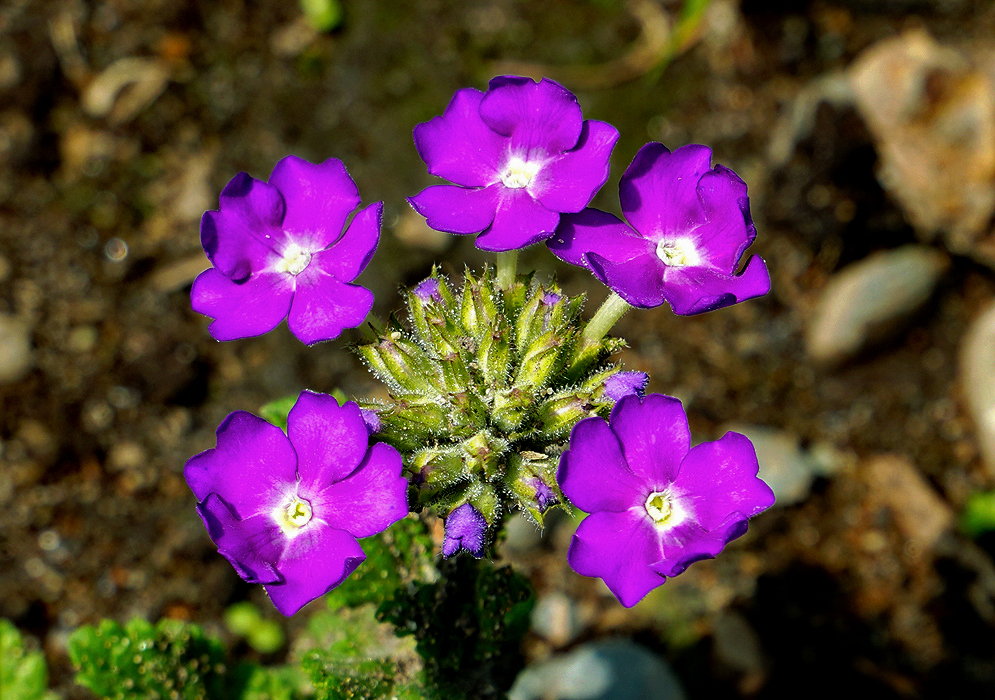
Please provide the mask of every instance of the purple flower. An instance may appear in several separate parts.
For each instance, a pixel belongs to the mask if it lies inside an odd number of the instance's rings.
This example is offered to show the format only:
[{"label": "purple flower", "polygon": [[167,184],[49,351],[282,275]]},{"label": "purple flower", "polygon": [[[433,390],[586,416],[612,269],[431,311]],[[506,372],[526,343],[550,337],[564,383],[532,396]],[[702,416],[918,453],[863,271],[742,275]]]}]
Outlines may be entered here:
[{"label": "purple flower", "polygon": [[620,134],[608,123],[583,119],[576,96],[548,78],[536,83],[525,77],[504,76],[491,79],[487,93],[469,87],[457,92],[444,114],[417,126],[414,131],[415,144],[430,173],[457,184],[432,186],[408,200],[418,213],[426,217],[428,225],[437,230],[459,234],[481,233],[475,246],[487,251],[506,251],[522,248],[552,236],[563,212],[581,212],[608,178],[610,154]]},{"label": "purple flower", "polygon": [[746,184],[732,171],[720,165],[710,168],[711,150],[703,145],[688,145],[671,152],[660,143],[649,143],[640,150],[620,181],[620,200],[628,225],[609,213],[591,209],[563,217],[555,235],[548,243],[550,250],[564,261],[585,267],[632,306],[647,308],[668,302],[676,314],[689,315],[716,309],[768,293],[771,283],[764,261],[755,255],[737,275],[742,255],[757,235],[750,215]]},{"label": "purple flower", "polygon": [[351,282],[363,271],[375,251],[379,237],[382,203],[373,204],[360,211],[343,233],[346,218],[361,204],[358,191],[341,161],[333,158],[316,165],[290,155],[276,165],[267,184],[240,172],[222,191],[219,210],[204,213],[200,239],[213,266],[195,280],[190,298],[194,310],[215,319],[208,329],[216,340],[230,340],[268,333],[286,317],[291,331],[308,345],[338,337],[344,329],[360,326],[373,305],[372,292]]},{"label": "purple flower", "polygon": [[562,456],[557,476],[563,492],[577,507],[591,514],[581,523],[573,537],[568,555],[569,564],[580,574],[602,578],[623,605],[630,608],[668,577],[676,576],[697,560],[715,557],[728,542],[746,533],[748,518],[773,505],[773,491],[757,477],[758,463],[752,443],[742,435],[730,432],[719,440],[690,447],[690,434],[686,416],[680,401],[657,393],[643,398],[628,395],[616,404],[608,422],[597,416],[580,421],[573,429],[568,450]]},{"label": "purple flower", "polygon": [[618,401],[629,395],[643,396],[646,387],[649,381],[649,377],[647,373],[639,371],[620,371],[612,375],[604,384],[604,395],[613,401]]},{"label": "purple flower", "polygon": [[289,617],[307,603],[338,585],[366,558],[356,539],[377,534],[407,514],[406,481],[401,477],[402,461],[396,449],[381,443],[369,446],[367,429],[356,403],[339,404],[331,396],[304,391],[289,414],[287,432],[243,410],[229,415],[217,430],[217,446],[190,458],[184,469],[185,478],[200,503],[196,507],[219,550],[247,582],[263,584],[277,609]]},{"label": "purple flower", "polygon": [[467,551],[475,557],[480,558],[483,552],[487,527],[487,522],[483,515],[467,502],[450,512],[445,522],[445,535],[442,548],[442,555],[447,558],[462,550]]}]

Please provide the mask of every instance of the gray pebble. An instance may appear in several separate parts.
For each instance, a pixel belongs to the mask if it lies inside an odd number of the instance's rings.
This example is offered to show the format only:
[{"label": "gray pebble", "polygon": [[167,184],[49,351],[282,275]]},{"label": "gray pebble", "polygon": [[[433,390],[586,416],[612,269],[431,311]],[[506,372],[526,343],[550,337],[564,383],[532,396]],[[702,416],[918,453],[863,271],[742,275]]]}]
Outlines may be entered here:
[{"label": "gray pebble", "polygon": [[760,467],[758,476],[771,487],[776,497],[775,506],[786,506],[801,502],[808,497],[813,482],[816,477],[831,474],[839,468],[842,458],[831,448],[824,446],[808,451],[802,449],[799,437],[791,433],[770,427],[750,425],[730,424],[723,426],[723,431],[733,431],[747,436],[755,447]]},{"label": "gray pebble", "polygon": [[925,246],[910,245],[898,249],[874,254],[837,272],[825,286],[817,303],[806,337],[807,352],[813,360],[830,363],[840,361],[856,355],[870,342],[877,339],[922,306],[931,296],[937,283],[950,264],[946,254]]},{"label": "gray pebble", "polygon": [[527,668],[518,677],[509,694],[509,700],[682,700],[686,697],[679,680],[664,660],[653,654],[645,648],[625,639],[595,641],[582,645],[571,652]]}]

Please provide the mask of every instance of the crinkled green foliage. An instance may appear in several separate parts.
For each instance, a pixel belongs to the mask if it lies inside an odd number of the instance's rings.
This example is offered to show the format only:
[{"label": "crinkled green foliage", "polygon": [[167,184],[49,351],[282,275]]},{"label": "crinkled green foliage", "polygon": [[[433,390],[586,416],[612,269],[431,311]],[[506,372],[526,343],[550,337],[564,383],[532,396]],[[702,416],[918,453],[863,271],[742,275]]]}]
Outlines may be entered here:
[{"label": "crinkled green foliage", "polygon": [[20,632],[9,620],[0,618],[0,696],[5,700],[54,700],[55,695],[47,691],[48,671],[43,652],[28,649]]},{"label": "crinkled green foliage", "polygon": [[224,682],[227,671],[224,650],[219,640],[206,635],[195,625],[169,619],[162,620],[155,626],[144,620],[134,618],[125,627],[114,621],[104,619],[95,627],[87,625],[76,630],[69,639],[69,656],[77,671],[76,681],[101,697],[119,700],[214,700],[238,696],[231,685]]},{"label": "crinkled green foliage", "polygon": [[442,577],[434,583],[419,583],[399,591],[378,609],[378,618],[393,623],[399,636],[413,636],[424,663],[424,674],[427,697],[436,697],[448,700],[486,700],[503,698],[522,665],[521,641],[527,631],[534,598],[530,582],[509,567],[496,568],[489,562],[462,556],[443,561],[441,568]]}]

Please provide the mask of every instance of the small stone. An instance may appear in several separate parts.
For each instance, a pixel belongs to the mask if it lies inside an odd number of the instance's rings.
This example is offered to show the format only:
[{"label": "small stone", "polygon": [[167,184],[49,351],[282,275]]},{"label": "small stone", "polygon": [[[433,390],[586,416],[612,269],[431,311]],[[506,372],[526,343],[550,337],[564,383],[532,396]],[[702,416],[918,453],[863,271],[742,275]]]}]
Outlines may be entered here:
[{"label": "small stone", "polygon": [[532,551],[540,544],[542,535],[535,523],[530,520],[520,513],[515,513],[508,521],[505,529],[506,535],[505,545],[513,552],[519,554],[524,554]]},{"label": "small stone", "polygon": [[726,611],[717,618],[713,626],[713,651],[718,660],[727,668],[739,675],[739,687],[742,695],[753,695],[763,686],[767,676],[765,658],[759,637],[747,620],[736,612]]},{"label": "small stone", "polygon": [[723,426],[723,432],[732,431],[745,435],[755,446],[760,467],[758,476],[772,488],[776,498],[775,507],[789,506],[802,501],[808,497],[812,484],[816,477],[833,473],[838,468],[839,456],[824,448],[817,452],[803,450],[799,436],[770,427],[750,425],[730,424]]},{"label": "small stone", "polygon": [[91,117],[108,117],[111,124],[118,124],[129,121],[158,98],[169,84],[170,70],[161,59],[136,57],[126,57],[118,60],[106,68],[89,83],[82,96],[81,103],[84,111]]},{"label": "small stone", "polygon": [[884,455],[873,459],[864,466],[864,475],[869,486],[871,502],[890,510],[898,528],[911,545],[918,551],[931,551],[942,537],[953,525],[954,517],[950,507],[924,478],[912,463],[896,455]]},{"label": "small stone", "polygon": [[975,424],[977,440],[985,467],[991,477],[995,479],[995,303],[981,313],[966,333],[961,352],[960,363],[961,380],[969,411]]},{"label": "small stone", "polygon": [[540,597],[532,613],[532,630],[556,647],[562,647],[575,638],[580,632],[582,628],[580,617],[575,602],[565,594],[557,591],[546,594]]},{"label": "small stone", "polygon": [[929,247],[912,245],[893,250],[874,254],[837,272],[825,286],[816,305],[806,337],[806,349],[813,360],[829,363],[838,362],[856,355],[869,343],[879,339],[928,301],[937,283],[949,265],[949,257]]},{"label": "small stone", "polygon": [[33,354],[30,335],[30,328],[22,319],[6,314],[0,314],[0,384],[12,383],[22,378],[33,365]]},{"label": "small stone", "polygon": [[942,231],[950,248],[959,253],[971,253],[995,263],[995,238],[987,228],[995,208],[995,81],[967,55],[954,47],[938,44],[924,30],[914,30],[877,42],[854,62],[848,73],[857,106],[873,136],[880,159],[878,177],[885,189],[899,202],[913,225],[927,240]]},{"label": "small stone", "polygon": [[520,673],[509,693],[509,700],[684,700],[685,694],[679,680],[664,660],[631,641],[617,639],[599,641],[581,645],[568,654],[559,655],[539,664],[527,668]]}]

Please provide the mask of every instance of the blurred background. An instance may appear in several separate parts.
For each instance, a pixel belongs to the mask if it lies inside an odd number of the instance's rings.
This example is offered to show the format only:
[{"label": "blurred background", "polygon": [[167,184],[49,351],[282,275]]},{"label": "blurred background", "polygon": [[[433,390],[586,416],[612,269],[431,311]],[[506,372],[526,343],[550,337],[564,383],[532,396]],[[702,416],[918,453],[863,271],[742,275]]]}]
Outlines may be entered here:
[{"label": "blurred background", "polygon": [[[189,284],[207,264],[199,243],[199,218],[239,170],[264,179],[283,155],[343,159],[366,202],[385,200],[385,226],[379,251],[361,281],[375,292],[380,317],[399,306],[398,286],[419,282],[437,259],[451,275],[487,260],[471,241],[429,231],[403,200],[433,182],[413,146],[412,127],[442,112],[455,91],[504,73],[552,77],[576,93],[587,117],[612,122],[621,132],[610,179],[593,205],[618,213],[617,180],[642,143],[704,143],[749,183],[759,253],[770,267],[774,287],[767,297],[693,318],[676,318],[667,307],[630,313],[615,330],[631,343],[621,362],[651,375],[650,389],[683,399],[697,440],[714,439],[732,428],[751,436],[779,502],[717,560],[698,563],[629,611],[621,607],[601,583],[571,573],[564,557],[574,525],[562,517],[541,535],[514,521],[502,552],[532,579],[539,597],[525,651],[533,666],[526,696],[564,697],[562,659],[581,659],[605,639],[620,638],[606,656],[644,689],[610,697],[679,698],[672,672],[686,697],[830,697],[864,689],[879,698],[975,698],[995,690],[995,122],[995,4],[982,0],[410,0],[5,0],[0,7],[0,611],[45,650],[55,688],[77,698],[66,653],[68,632],[103,617],[194,620],[231,639],[221,619],[225,608],[248,599],[291,634],[300,621],[279,619],[259,588],[242,583],[209,541],[181,472],[187,457],[214,445],[214,430],[226,414],[308,389],[373,397],[381,389],[346,347],[358,334],[308,350],[282,326],[268,336],[218,344],[189,305]],[[584,271],[562,266],[540,245],[522,255],[523,264],[557,276],[568,293],[588,293],[588,315],[608,293]],[[294,651],[283,647],[263,657],[279,661]]]}]

